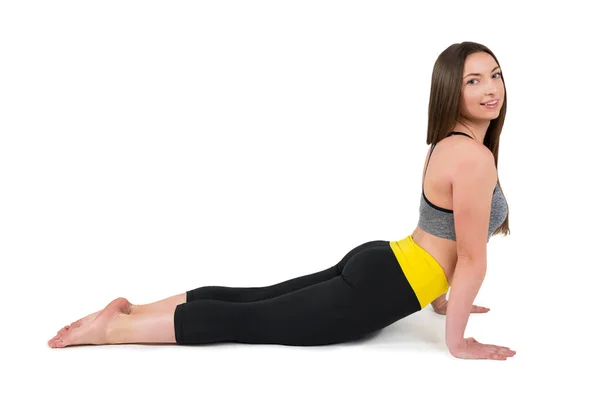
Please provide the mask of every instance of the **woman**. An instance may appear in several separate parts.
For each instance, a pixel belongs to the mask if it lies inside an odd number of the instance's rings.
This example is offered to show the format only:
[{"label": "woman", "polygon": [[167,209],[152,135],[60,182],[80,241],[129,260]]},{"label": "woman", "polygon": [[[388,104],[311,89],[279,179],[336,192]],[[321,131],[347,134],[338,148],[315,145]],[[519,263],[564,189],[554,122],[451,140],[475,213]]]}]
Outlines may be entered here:
[{"label": "woman", "polygon": [[[429,108],[427,143],[432,145],[424,166],[419,222],[413,233],[399,241],[369,241],[351,250],[333,267],[266,287],[243,287],[203,286],[150,304],[134,305],[124,298],[116,298],[102,310],[64,327],[47,343],[53,348],[81,344],[151,343],[201,344],[227,341],[231,342],[294,345],[324,345],[353,340],[383,328],[431,304],[436,312],[446,315],[446,343],[451,354],[460,358],[482,358],[503,360],[516,354],[507,347],[482,344],[471,338],[463,338],[470,312],[487,312],[486,308],[472,305],[482,283],[486,269],[486,245],[493,234],[508,233],[508,207],[497,177],[499,139],[506,112],[505,86],[497,59],[487,47],[473,42],[452,45],[440,54],[433,68]],[[447,302],[445,298],[451,283],[452,288]],[[430,161],[434,147],[437,153]]]}]

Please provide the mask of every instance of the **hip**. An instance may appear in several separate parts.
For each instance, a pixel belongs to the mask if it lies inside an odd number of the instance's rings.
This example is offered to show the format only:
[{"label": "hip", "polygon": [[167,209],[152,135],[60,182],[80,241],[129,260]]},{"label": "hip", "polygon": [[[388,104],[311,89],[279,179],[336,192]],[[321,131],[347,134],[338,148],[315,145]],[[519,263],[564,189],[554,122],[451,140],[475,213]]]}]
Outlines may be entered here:
[{"label": "hip", "polygon": [[349,252],[340,264],[339,272],[344,280],[373,307],[390,306],[399,305],[414,312],[423,308],[448,290],[449,286],[442,268],[433,257],[415,243],[410,235],[397,241],[373,241],[362,244]]},{"label": "hip", "polygon": [[448,291],[449,285],[442,266],[437,262],[435,258],[417,244],[410,235],[403,239],[390,242],[390,247],[398,262],[399,266],[414,292],[417,297],[422,308],[429,304],[435,299]]}]

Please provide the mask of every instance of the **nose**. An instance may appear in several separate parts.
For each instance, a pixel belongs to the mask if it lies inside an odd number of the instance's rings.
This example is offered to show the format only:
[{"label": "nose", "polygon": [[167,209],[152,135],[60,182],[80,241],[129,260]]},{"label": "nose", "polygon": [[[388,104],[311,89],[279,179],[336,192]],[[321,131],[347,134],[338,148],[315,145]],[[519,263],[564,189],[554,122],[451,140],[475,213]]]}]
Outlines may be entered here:
[{"label": "nose", "polygon": [[497,93],[499,89],[497,84],[494,82],[490,83],[489,83],[486,88],[486,94],[493,95],[495,96]]}]

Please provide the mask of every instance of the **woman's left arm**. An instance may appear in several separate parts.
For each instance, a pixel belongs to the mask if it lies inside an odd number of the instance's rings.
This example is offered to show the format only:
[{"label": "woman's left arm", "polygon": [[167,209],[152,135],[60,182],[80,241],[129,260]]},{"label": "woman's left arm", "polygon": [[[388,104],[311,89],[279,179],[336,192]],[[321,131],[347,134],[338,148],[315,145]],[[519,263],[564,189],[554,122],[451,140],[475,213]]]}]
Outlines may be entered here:
[{"label": "woman's left arm", "polygon": [[[446,315],[447,307],[448,303],[447,298],[447,293],[444,293],[433,301],[431,304],[434,311],[441,315]],[[476,305],[472,305],[471,313],[487,313],[490,309],[486,307]]]},{"label": "woman's left arm", "polygon": [[447,299],[446,297],[447,293],[448,292],[444,293],[434,300],[433,301],[431,304],[434,310],[440,309],[442,307],[447,304]]}]

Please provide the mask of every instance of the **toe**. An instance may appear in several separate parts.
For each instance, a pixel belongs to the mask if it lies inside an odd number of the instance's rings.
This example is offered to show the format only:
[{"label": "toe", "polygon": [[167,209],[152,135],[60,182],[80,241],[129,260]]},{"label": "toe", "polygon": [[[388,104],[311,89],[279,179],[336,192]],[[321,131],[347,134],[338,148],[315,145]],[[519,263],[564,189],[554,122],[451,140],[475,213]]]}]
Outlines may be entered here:
[{"label": "toe", "polygon": [[63,333],[69,329],[70,327],[71,326],[67,325],[61,329],[57,332],[57,335],[59,335]]},{"label": "toe", "polygon": [[74,339],[69,336],[71,335],[66,335],[56,339],[57,348],[58,347],[63,347],[67,346],[71,344],[73,340]]}]

